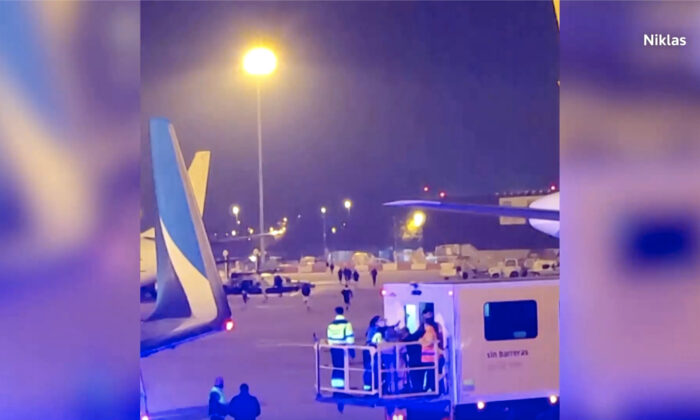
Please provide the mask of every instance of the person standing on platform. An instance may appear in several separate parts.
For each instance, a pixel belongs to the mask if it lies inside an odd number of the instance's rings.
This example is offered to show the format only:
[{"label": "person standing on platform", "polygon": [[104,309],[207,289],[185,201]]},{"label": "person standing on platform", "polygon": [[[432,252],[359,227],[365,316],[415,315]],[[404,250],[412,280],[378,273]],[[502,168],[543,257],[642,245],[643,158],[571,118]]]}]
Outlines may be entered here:
[{"label": "person standing on platform", "polygon": [[345,359],[351,351],[338,346],[354,345],[354,334],[352,324],[345,318],[343,308],[341,307],[336,307],[335,310],[336,315],[334,319],[327,327],[327,342],[334,347],[330,349],[333,368],[331,378],[331,387],[341,389],[345,388],[346,382],[344,369],[345,363]]}]

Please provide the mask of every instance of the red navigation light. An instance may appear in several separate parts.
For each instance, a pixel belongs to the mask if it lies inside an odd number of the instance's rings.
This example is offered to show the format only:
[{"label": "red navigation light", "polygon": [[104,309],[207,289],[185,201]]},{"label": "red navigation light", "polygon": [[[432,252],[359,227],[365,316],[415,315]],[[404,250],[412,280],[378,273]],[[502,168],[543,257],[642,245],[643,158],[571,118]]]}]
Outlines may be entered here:
[{"label": "red navigation light", "polygon": [[429,187],[428,186],[424,186],[423,189],[424,192],[428,192],[429,191]]},{"label": "red navigation light", "polygon": [[557,188],[555,184],[553,184],[550,186],[550,190],[552,191],[555,191]]},{"label": "red navigation light", "polygon": [[229,319],[225,321],[224,328],[227,331],[231,331],[233,330],[235,325],[233,320]]},{"label": "red navigation light", "polygon": [[445,198],[446,197],[446,193],[443,191],[442,190],[439,194],[440,199],[441,198]]}]

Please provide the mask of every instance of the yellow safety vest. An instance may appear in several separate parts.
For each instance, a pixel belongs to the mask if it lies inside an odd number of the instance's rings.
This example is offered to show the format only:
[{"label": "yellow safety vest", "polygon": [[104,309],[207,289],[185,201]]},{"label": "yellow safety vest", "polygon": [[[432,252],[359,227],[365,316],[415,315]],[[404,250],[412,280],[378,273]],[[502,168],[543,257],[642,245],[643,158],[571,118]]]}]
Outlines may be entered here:
[{"label": "yellow safety vest", "polygon": [[219,403],[223,405],[227,404],[226,403],[226,399],[222,390],[219,388],[215,386],[211,388],[210,394],[215,393],[218,395]]},{"label": "yellow safety vest", "polygon": [[329,343],[333,345],[342,344],[354,344],[354,334],[352,324],[348,321],[347,321],[343,315],[337,315],[332,323],[330,323],[327,328],[327,339]]}]

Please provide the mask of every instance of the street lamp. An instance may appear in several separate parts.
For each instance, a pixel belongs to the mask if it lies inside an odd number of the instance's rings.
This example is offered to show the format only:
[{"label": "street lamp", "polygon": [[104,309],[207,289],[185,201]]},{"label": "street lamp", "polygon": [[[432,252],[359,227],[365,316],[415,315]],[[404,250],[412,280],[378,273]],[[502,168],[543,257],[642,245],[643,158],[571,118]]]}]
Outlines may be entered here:
[{"label": "street lamp", "polygon": [[324,259],[327,259],[328,251],[327,243],[326,222],[326,217],[325,217],[327,210],[325,206],[322,206],[320,210],[321,212],[322,218],[323,240],[324,255]]},{"label": "street lamp", "polygon": [[350,210],[352,206],[352,201],[349,199],[345,199],[343,204],[346,210],[348,211],[348,215],[350,214]]},{"label": "street lamp", "polygon": [[426,220],[426,216],[424,212],[421,211],[417,211],[413,213],[413,214],[411,222],[414,227],[416,228],[420,228],[422,227]]},{"label": "street lamp", "polygon": [[[271,50],[264,47],[257,47],[248,51],[245,55],[243,61],[243,65],[244,69],[247,73],[256,77],[257,115],[258,158],[259,209],[259,228],[261,233],[264,232],[264,209],[263,186],[263,171],[262,142],[261,107],[260,81],[261,77],[271,74],[276,69],[277,60],[275,55]],[[264,236],[260,236],[260,252],[261,260],[265,260],[265,251]]]},{"label": "street lamp", "polygon": [[234,216],[236,220],[237,224],[241,224],[239,222],[239,218],[240,208],[239,206],[234,204],[232,207],[232,213]]}]

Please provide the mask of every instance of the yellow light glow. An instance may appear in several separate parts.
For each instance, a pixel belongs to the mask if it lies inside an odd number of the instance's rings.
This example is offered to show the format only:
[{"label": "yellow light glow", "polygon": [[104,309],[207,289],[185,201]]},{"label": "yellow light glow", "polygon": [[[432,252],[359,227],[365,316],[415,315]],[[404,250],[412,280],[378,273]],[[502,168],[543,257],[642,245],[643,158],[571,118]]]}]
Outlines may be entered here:
[{"label": "yellow light glow", "polygon": [[347,198],[344,202],[344,207],[349,210],[352,206],[352,201],[348,199]]},{"label": "yellow light glow", "polygon": [[411,221],[412,225],[417,228],[418,228],[422,227],[426,220],[426,216],[424,212],[420,211],[416,211],[413,215]]},{"label": "yellow light glow", "polygon": [[236,205],[235,204],[232,208],[232,212],[234,216],[237,216],[239,214],[240,210],[240,208]]},{"label": "yellow light glow", "polygon": [[236,230],[232,230],[231,233],[232,236],[236,236],[237,235],[237,231]]},{"label": "yellow light glow", "polygon": [[283,217],[283,222],[286,223],[288,222],[288,218],[287,217]]},{"label": "yellow light glow", "polygon": [[243,62],[244,70],[248,73],[254,75],[269,75],[276,69],[277,59],[275,55],[270,49],[263,47],[256,47],[247,52],[244,57]]},{"label": "yellow light glow", "polygon": [[252,228],[248,228],[248,233],[252,235],[253,233],[254,235],[254,229]]},{"label": "yellow light glow", "polygon": [[320,210],[322,214],[326,214],[327,210],[326,207],[321,207],[321,209]]},{"label": "yellow light glow", "polygon": [[333,227],[332,226],[331,231],[334,235],[337,231],[337,228],[336,227]]}]

